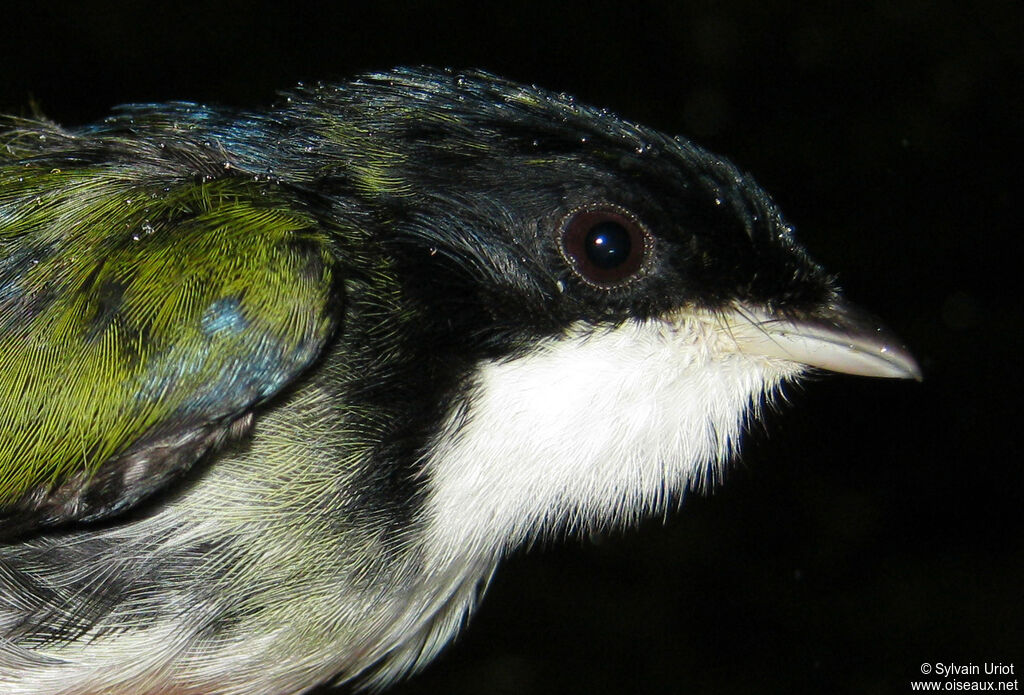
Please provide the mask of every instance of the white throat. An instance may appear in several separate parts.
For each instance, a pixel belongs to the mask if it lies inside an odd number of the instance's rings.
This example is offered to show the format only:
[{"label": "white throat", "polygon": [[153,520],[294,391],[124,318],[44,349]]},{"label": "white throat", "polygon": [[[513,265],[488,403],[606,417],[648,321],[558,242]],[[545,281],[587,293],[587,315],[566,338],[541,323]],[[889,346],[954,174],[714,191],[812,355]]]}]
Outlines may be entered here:
[{"label": "white throat", "polygon": [[431,492],[427,509],[428,553],[441,562],[490,553],[498,554],[540,534],[628,523],[660,508],[688,486],[700,486],[716,479],[723,464],[735,450],[746,418],[784,379],[801,373],[801,366],[785,360],[753,357],[738,350],[726,323],[712,314],[693,314],[674,320],[631,321],[613,328],[578,327],[566,336],[544,342],[523,357],[481,364],[467,402],[451,415],[424,465]]}]

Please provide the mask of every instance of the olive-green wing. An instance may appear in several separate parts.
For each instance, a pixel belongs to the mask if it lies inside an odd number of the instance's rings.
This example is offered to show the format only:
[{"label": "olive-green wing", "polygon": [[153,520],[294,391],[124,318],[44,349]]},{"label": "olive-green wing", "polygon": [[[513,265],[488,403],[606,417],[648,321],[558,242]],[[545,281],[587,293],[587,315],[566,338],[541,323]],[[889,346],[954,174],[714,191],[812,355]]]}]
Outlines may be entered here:
[{"label": "olive-green wing", "polygon": [[104,517],[123,510],[162,487],[226,437],[247,429],[254,407],[286,386],[317,357],[334,330],[340,307],[337,272],[328,235],[284,187],[250,177],[196,178],[141,177],[128,165],[62,169],[7,162],[0,167],[0,529]]}]

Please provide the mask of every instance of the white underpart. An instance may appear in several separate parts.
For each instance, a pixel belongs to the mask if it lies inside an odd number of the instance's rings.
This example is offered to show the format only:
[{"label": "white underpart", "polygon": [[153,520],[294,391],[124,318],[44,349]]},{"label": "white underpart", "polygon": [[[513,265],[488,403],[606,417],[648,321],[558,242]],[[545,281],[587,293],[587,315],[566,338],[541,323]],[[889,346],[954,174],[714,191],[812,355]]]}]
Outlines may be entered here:
[{"label": "white underpart", "polygon": [[424,468],[432,489],[428,505],[429,553],[442,562],[479,553],[501,552],[539,535],[565,528],[582,530],[630,521],[659,508],[684,489],[717,478],[720,467],[735,450],[746,416],[786,378],[798,375],[804,367],[791,361],[761,357],[743,352],[729,333],[733,321],[709,314],[691,314],[676,320],[631,321],[614,328],[579,327],[563,338],[548,340],[522,357],[482,364],[467,404],[449,420]]}]

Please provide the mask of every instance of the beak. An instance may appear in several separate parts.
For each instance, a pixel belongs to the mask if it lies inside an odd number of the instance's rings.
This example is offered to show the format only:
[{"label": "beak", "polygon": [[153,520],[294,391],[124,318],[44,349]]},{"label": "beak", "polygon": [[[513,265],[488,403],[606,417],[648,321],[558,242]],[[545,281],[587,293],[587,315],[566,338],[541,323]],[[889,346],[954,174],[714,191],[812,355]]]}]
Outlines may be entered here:
[{"label": "beak", "polygon": [[876,319],[858,308],[844,303],[833,303],[821,317],[810,319],[793,319],[764,316],[758,313],[741,310],[727,318],[729,332],[739,352],[753,356],[776,358],[830,371],[863,376],[922,380],[921,370],[911,354],[896,336]]}]

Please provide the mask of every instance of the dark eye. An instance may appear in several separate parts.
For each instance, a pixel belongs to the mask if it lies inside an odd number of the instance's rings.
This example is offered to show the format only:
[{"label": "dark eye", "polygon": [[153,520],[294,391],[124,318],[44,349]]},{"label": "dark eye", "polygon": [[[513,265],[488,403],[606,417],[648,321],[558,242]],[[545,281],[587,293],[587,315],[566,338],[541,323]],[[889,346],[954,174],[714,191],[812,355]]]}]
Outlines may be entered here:
[{"label": "dark eye", "polygon": [[563,252],[577,274],[589,283],[607,288],[624,284],[634,278],[642,268],[650,246],[650,236],[637,221],[623,212],[613,209],[594,209],[575,212],[565,219],[562,236]]}]

